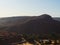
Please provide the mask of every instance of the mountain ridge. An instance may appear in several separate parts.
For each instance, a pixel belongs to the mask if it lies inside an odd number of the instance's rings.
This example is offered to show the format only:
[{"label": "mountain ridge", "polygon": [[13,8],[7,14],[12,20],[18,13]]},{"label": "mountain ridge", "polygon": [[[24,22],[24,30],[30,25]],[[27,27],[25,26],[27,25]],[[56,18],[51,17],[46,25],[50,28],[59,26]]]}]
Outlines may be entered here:
[{"label": "mountain ridge", "polygon": [[[60,21],[55,20],[50,16],[46,14],[44,14],[40,16],[35,16],[35,17],[21,17],[21,18],[20,17],[14,17],[14,19],[13,19],[13,17],[10,19],[8,18],[3,19],[3,21],[6,20],[7,22],[3,22],[3,23],[1,22],[0,23],[2,23],[3,26],[0,26],[0,32],[2,29],[4,31],[6,30],[6,31],[10,31],[10,32],[19,32],[19,33],[38,33],[39,34],[39,33],[51,33],[51,32],[60,33]],[[14,19],[16,19],[14,20]],[[11,20],[13,20],[11,21]],[[14,22],[14,21],[16,21]],[[0,19],[1,20],[1,19]],[[7,19],[7,20],[6,19]],[[8,21],[7,21],[8,20]],[[18,20],[18,21],[17,20]],[[22,21],[23,20],[23,21]]]}]

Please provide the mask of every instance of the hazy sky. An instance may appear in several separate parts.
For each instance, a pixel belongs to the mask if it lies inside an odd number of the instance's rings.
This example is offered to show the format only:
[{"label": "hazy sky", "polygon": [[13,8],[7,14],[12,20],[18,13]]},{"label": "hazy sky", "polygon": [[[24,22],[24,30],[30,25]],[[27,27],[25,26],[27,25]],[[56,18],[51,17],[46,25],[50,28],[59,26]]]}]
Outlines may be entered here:
[{"label": "hazy sky", "polygon": [[0,0],[0,17],[4,17],[15,16],[37,16],[43,14],[50,14],[51,16],[58,17],[59,16],[60,18],[60,0]]}]

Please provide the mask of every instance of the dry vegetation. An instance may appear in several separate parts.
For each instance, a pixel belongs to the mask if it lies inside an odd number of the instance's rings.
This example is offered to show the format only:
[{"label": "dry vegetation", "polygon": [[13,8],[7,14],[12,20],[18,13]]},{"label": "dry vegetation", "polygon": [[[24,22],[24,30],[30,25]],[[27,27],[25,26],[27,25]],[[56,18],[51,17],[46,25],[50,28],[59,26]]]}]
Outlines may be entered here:
[{"label": "dry vegetation", "polygon": [[[6,31],[4,32],[0,32],[0,45],[29,45],[27,44],[31,45],[35,44],[33,45],[42,45],[47,44],[45,45],[50,44],[52,45],[55,44],[53,45],[57,44],[55,45],[60,44],[60,40],[58,38],[51,36],[51,37],[50,39],[47,35],[48,38],[47,38],[43,36],[43,37],[39,35],[35,34],[20,34],[16,32],[10,32]],[[53,38],[54,38],[54,39],[53,40]]]}]

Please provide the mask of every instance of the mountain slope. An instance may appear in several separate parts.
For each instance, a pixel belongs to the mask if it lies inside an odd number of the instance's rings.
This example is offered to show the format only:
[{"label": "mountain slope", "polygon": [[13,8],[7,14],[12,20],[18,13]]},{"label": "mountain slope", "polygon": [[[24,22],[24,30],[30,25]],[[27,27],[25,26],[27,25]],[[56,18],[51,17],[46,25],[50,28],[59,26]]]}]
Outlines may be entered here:
[{"label": "mountain slope", "polygon": [[60,33],[60,22],[55,20],[50,16],[45,14],[41,15],[43,16],[39,16],[35,18],[24,23],[19,25],[17,22],[17,25],[9,27],[7,30],[9,31],[13,31],[21,33],[25,33],[30,34],[30,33],[41,34],[54,33]]}]

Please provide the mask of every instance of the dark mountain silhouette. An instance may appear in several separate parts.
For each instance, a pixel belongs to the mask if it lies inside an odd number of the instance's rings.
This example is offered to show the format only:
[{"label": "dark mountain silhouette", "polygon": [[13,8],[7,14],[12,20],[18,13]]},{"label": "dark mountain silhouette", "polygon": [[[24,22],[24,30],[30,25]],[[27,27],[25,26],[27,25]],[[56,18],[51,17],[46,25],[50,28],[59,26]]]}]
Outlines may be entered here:
[{"label": "dark mountain silhouette", "polygon": [[[0,28],[4,27],[8,26],[6,27],[16,25],[18,22],[18,24],[22,24],[28,21],[36,18],[37,16],[20,16],[18,17],[12,17],[0,18]],[[60,21],[60,18],[56,17],[52,17],[54,18],[54,20]],[[38,17],[43,18],[45,16],[38,16]]]},{"label": "dark mountain silhouette", "polygon": [[60,33],[60,22],[55,20],[50,16],[46,14],[42,14],[44,15],[38,16],[22,24],[16,23],[18,24],[7,28],[6,30],[11,31],[13,31],[21,33],[27,33],[28,34],[32,33],[35,34],[33,33],[38,34],[42,34],[55,33]]},{"label": "dark mountain silhouette", "polygon": [[42,14],[44,15],[39,16],[39,19],[43,19],[50,20],[53,18],[47,14]]},{"label": "dark mountain silhouette", "polygon": [[[45,14],[40,17],[38,17],[34,20],[32,20],[26,23],[21,26],[22,30],[27,33],[53,33],[51,32],[59,33],[60,31],[60,22],[56,21],[51,18],[51,16]],[[25,30],[27,31],[24,31]]]},{"label": "dark mountain silhouette", "polygon": [[[0,29],[1,31],[3,30],[3,31],[6,31],[6,30],[11,32],[28,33],[29,34],[29,33],[35,33],[35,34],[45,34],[46,33],[47,34],[47,33],[60,33],[60,22],[56,20],[55,20],[50,16],[48,14],[44,14],[40,16],[36,16],[36,17],[12,17],[12,18],[3,18],[3,19],[0,19],[1,22],[0,23],[1,26],[0,26]],[[2,26],[1,23],[2,23]],[[3,21],[4,21],[4,22]],[[3,22],[3,23],[2,22]],[[4,23],[5,22],[5,23]]]},{"label": "dark mountain silhouette", "polygon": [[22,16],[20,17],[10,17],[4,18],[0,18],[0,26],[6,26],[15,25],[17,23],[23,23],[25,21],[29,20],[31,18],[27,16]]}]

